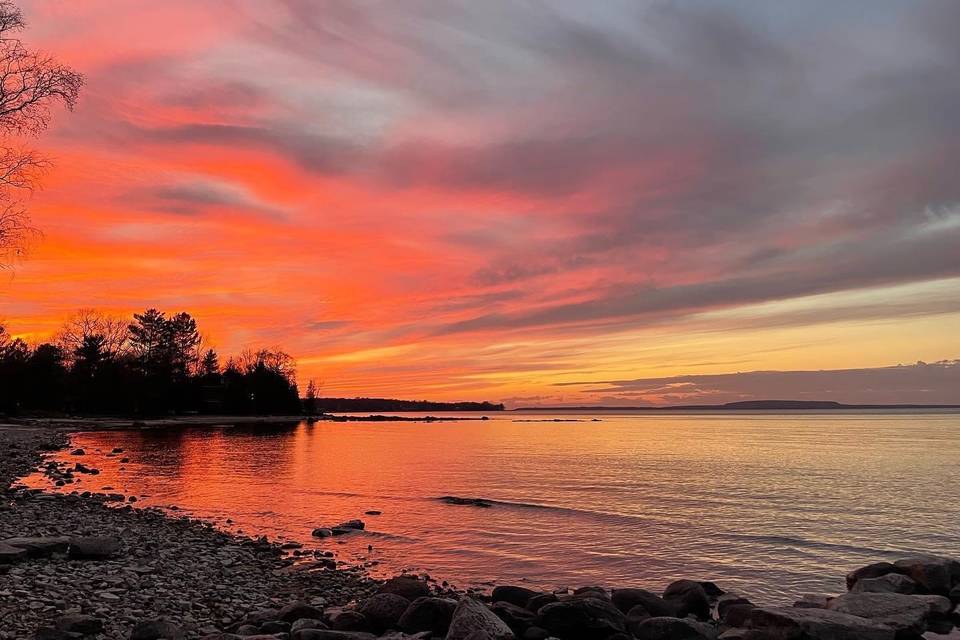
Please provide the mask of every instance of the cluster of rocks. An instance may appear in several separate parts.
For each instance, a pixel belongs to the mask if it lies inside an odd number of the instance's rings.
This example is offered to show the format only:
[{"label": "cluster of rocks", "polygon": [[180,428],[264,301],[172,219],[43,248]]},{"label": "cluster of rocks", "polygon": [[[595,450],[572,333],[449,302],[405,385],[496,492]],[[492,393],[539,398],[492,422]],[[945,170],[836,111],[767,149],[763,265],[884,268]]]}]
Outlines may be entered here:
[{"label": "cluster of rocks", "polygon": [[366,525],[362,520],[354,519],[329,527],[323,527],[317,528],[312,531],[312,537],[323,538],[334,536],[339,536],[364,530]]}]

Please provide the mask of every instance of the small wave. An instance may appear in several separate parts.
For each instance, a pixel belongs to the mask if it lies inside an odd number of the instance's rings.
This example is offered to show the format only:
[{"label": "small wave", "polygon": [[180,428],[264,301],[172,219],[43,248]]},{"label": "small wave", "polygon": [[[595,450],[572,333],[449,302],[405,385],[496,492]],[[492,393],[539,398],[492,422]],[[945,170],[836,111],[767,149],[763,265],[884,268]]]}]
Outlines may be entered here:
[{"label": "small wave", "polygon": [[773,545],[790,546],[808,549],[829,550],[843,551],[868,555],[902,556],[907,552],[887,549],[877,549],[871,547],[811,540],[788,536],[741,534],[731,533],[729,534],[720,534],[718,536],[726,539],[765,543]]}]

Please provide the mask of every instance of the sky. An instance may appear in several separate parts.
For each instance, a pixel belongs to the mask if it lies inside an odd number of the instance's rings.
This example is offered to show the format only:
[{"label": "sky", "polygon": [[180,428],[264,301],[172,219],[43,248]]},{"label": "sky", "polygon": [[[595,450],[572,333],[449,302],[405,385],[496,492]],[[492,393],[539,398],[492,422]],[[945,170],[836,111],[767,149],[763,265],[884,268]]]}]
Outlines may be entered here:
[{"label": "sky", "polygon": [[85,74],[86,84],[74,114],[56,113],[54,126],[34,143],[56,163],[29,202],[34,222],[45,234],[24,261],[0,280],[0,314],[14,335],[45,340],[78,307],[125,315],[151,306],[195,315],[209,343],[225,354],[253,346],[280,346],[297,358],[300,383],[316,378],[324,395],[490,400],[516,405],[709,403],[772,397],[867,402],[960,402],[960,3],[921,0],[844,2],[474,1],[166,0],[21,0],[28,25],[24,40]]}]

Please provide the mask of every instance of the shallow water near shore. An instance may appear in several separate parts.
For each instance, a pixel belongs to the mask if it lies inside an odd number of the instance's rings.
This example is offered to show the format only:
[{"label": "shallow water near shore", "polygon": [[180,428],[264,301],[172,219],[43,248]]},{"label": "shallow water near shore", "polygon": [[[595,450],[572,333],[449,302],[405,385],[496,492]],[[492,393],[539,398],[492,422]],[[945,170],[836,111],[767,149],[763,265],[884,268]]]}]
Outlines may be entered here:
[{"label": "shallow water near shore", "polygon": [[[960,458],[960,413],[920,412],[614,414],[610,413],[492,413],[488,421],[421,423],[318,422],[284,426],[197,427],[139,431],[73,433],[71,446],[85,449],[82,459],[61,451],[56,458],[99,468],[98,476],[82,475],[64,490],[112,490],[140,497],[137,506],[177,506],[181,512],[215,521],[224,529],[299,541],[308,547],[334,550],[343,561],[370,562],[373,575],[391,575],[402,569],[417,569],[459,587],[520,583],[542,588],[595,584],[660,589],[676,578],[710,579],[766,603],[790,602],[802,593],[841,592],[844,572],[870,562],[915,554],[960,555],[960,485],[955,481]],[[362,517],[368,530],[332,539],[312,539],[311,529]],[[489,508],[444,503],[440,496],[483,498],[493,503]],[[50,484],[37,473],[25,481],[34,487]],[[119,455],[106,455],[117,446],[125,451]]]}]

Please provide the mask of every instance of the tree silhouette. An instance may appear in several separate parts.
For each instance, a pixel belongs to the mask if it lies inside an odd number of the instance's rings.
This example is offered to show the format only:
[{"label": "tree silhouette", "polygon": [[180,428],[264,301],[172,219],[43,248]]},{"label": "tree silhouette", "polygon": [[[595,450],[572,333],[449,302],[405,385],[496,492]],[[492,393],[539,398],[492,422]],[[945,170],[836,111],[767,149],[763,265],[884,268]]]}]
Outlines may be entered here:
[{"label": "tree silhouette", "polygon": [[5,136],[0,153],[0,266],[9,265],[12,258],[19,256],[36,232],[31,226],[22,198],[23,192],[31,190],[36,184],[37,177],[50,163],[17,140],[25,137],[36,136],[46,129],[50,121],[52,104],[60,103],[70,111],[74,108],[84,79],[80,74],[49,57],[30,50],[14,34],[26,27],[21,11],[9,0],[0,0],[0,130]]}]

